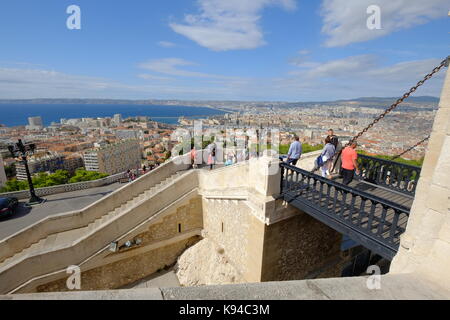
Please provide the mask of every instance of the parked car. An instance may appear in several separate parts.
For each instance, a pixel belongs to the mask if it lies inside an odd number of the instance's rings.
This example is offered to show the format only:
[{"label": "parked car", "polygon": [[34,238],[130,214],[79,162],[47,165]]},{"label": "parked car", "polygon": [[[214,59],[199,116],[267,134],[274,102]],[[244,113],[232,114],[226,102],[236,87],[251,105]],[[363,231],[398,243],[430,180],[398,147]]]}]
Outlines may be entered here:
[{"label": "parked car", "polygon": [[17,198],[11,198],[0,198],[0,218],[13,215],[17,207],[19,202]]}]

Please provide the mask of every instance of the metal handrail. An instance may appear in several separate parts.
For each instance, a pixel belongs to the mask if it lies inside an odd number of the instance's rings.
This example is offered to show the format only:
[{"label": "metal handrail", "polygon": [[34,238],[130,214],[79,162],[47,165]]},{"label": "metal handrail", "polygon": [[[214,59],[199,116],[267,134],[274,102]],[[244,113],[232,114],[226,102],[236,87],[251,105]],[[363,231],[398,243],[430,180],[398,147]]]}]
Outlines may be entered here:
[{"label": "metal handrail", "polygon": [[[409,215],[410,209],[406,207],[391,201],[357,189],[352,188],[338,182],[320,176],[300,168],[289,165],[285,163],[280,163],[281,167],[291,170],[314,179],[320,182],[322,182],[335,187],[344,191],[361,197],[381,204],[392,208],[399,211],[404,211]],[[283,189],[281,192],[283,193]]]},{"label": "metal handrail", "polygon": [[392,160],[379,158],[366,155],[359,154],[358,157],[359,158],[367,159],[370,160],[374,160],[380,162],[384,162],[384,163],[393,165],[410,169],[415,170],[421,170],[421,167],[407,164],[402,163],[395,161]]},{"label": "metal handrail", "polygon": [[348,236],[358,243],[388,259],[392,259],[398,250],[400,235],[404,232],[407,221],[409,217],[410,209],[404,206],[391,201],[322,177],[310,172],[281,162],[281,195],[287,202],[339,232]]},{"label": "metal handrail", "polygon": [[401,163],[390,160],[377,158],[364,155],[359,155],[360,173],[356,177],[360,179],[367,180],[372,183],[380,185],[392,190],[400,192],[414,197],[418,181],[420,177],[421,168],[416,166]]}]

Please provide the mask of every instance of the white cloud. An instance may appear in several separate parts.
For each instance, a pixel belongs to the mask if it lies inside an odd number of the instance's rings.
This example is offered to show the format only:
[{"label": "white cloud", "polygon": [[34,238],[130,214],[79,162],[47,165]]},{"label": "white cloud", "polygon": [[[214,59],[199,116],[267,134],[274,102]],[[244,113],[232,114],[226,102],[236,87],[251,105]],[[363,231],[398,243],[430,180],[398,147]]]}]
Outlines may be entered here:
[{"label": "white cloud", "polygon": [[177,47],[176,46],[176,44],[172,42],[166,41],[161,41],[157,43],[160,47],[169,48]]},{"label": "white cloud", "polygon": [[0,67],[0,99],[23,99],[46,98],[98,98],[121,99],[148,99],[152,98],[169,99],[198,99],[203,97],[210,98],[214,97],[223,98],[229,95],[229,89],[221,85],[213,86],[200,82],[194,82],[190,81],[180,82],[167,78],[149,75],[143,75],[137,77],[155,81],[145,84],[128,84],[105,78],[73,75],[50,70],[7,68]]},{"label": "white cloud", "polygon": [[185,16],[184,23],[171,23],[170,26],[174,31],[194,41],[200,45],[215,51],[219,51],[243,49],[253,49],[261,46],[265,44],[263,33],[259,25],[260,15],[261,11],[266,7],[272,5],[280,6],[287,10],[292,10],[296,8],[296,0],[197,0],[200,7],[200,13],[195,15],[190,14]]},{"label": "white cloud", "polygon": [[336,78],[347,77],[364,74],[369,70],[377,66],[377,57],[373,55],[360,55],[358,56],[353,56],[342,59],[326,62],[321,64],[315,63],[316,64],[310,63],[310,69],[306,74],[307,77],[312,78]]},{"label": "white cloud", "polygon": [[164,58],[162,59],[157,59],[148,61],[140,64],[139,67],[144,69],[163,74],[167,75],[185,77],[208,78],[226,78],[222,76],[209,74],[181,69],[180,67],[196,66],[197,64],[193,62],[178,58]]},{"label": "white cloud", "polygon": [[116,81],[104,78],[74,75],[58,72],[53,70],[35,69],[3,68],[0,67],[0,98],[81,98],[104,97],[112,97],[119,98],[123,95],[129,94],[130,90],[132,90],[132,86],[122,84]]},{"label": "white cloud", "polygon": [[[364,96],[401,96],[404,92],[415,84],[440,63],[441,59],[429,59],[403,62],[389,65],[382,65],[380,57],[373,55],[360,55],[324,62],[317,62],[311,61],[303,64],[298,68],[290,72],[288,77],[274,79],[274,88],[283,92],[290,92],[297,91],[298,96],[305,100],[323,100],[352,98]],[[415,95],[425,95],[440,96],[444,75],[442,72],[436,75],[417,91]]]},{"label": "white cloud", "polygon": [[175,79],[168,77],[158,76],[150,74],[139,74],[138,77],[145,80],[165,81],[171,81]]},{"label": "white cloud", "polygon": [[[445,17],[450,9],[449,0],[379,0],[375,1],[371,0],[324,0],[321,9],[324,24],[321,31],[329,37],[324,44],[329,47],[343,46],[353,43],[366,41],[381,37],[400,30],[413,27],[417,25],[423,24],[433,19]],[[370,16],[367,12],[367,7],[374,4],[379,6],[381,10],[381,30],[369,30],[367,27],[367,20]]]},{"label": "white cloud", "polygon": [[[137,99],[155,98],[164,99],[244,100],[317,101],[353,98],[363,96],[400,96],[408,89],[440,63],[440,59],[431,59],[408,61],[392,64],[383,63],[382,57],[371,55],[360,55],[325,62],[312,60],[292,69],[290,73],[278,78],[248,77],[228,77],[184,70],[180,69],[195,66],[193,62],[175,58],[155,60],[143,64],[152,72],[139,74],[131,84],[109,79],[68,74],[50,70],[9,68],[0,68],[0,98],[92,98]],[[417,91],[415,95],[425,95],[440,96],[445,72],[441,72]]]}]

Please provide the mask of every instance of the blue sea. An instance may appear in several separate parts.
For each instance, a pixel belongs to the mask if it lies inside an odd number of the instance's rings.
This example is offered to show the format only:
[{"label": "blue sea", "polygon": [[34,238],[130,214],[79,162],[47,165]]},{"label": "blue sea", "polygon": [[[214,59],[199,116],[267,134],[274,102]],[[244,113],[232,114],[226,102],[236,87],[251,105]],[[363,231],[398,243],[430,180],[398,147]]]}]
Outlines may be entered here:
[{"label": "blue sea", "polygon": [[211,108],[201,107],[177,106],[141,105],[122,105],[114,104],[112,105],[104,104],[16,104],[0,104],[0,123],[9,127],[24,125],[28,125],[28,118],[38,116],[42,117],[43,122],[46,127],[53,122],[59,123],[61,118],[69,119],[80,118],[113,117],[114,114],[121,114],[124,119],[128,117],[137,116],[147,116],[155,121],[172,124],[176,124],[180,115],[189,118],[200,118],[215,115],[225,114],[225,112]]}]

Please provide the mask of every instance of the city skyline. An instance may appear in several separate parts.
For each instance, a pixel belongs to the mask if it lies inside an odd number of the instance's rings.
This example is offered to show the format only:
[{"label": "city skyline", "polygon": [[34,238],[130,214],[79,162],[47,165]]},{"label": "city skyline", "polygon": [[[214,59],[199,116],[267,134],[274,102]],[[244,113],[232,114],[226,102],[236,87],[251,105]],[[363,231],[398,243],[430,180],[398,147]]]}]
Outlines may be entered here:
[{"label": "city skyline", "polygon": [[[31,3],[20,1],[2,3],[0,16],[3,47],[0,56],[0,99],[69,98],[154,99],[276,101],[323,101],[372,96],[398,96],[436,66],[448,53],[448,3],[442,0],[422,1],[378,1],[381,15],[381,29],[371,30],[367,27],[369,1],[355,1],[327,0],[315,2],[286,0],[222,1],[215,0],[158,2],[134,1],[133,6],[103,1],[68,1]],[[65,23],[71,16],[65,12],[70,5],[78,5],[81,13],[81,30],[69,30]],[[420,95],[439,96],[444,75],[439,75],[423,87]],[[344,5],[350,10],[341,10]]]}]

